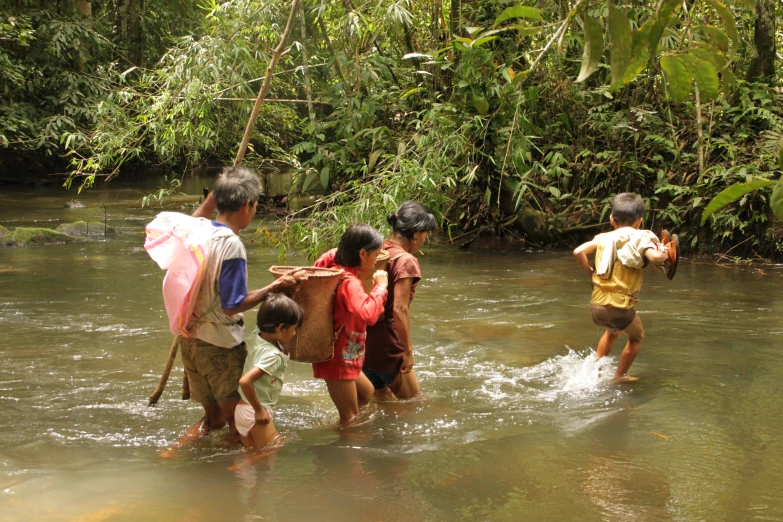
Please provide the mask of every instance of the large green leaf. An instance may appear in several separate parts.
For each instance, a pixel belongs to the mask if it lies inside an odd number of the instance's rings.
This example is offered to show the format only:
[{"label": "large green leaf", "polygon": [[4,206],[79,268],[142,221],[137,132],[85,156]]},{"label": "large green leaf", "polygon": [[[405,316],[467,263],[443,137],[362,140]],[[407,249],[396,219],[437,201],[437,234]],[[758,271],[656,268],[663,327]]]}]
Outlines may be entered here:
[{"label": "large green leaf", "polygon": [[702,102],[706,102],[714,100],[719,93],[720,83],[715,65],[711,61],[705,60],[698,56],[693,54],[691,49],[688,54],[678,56],[678,58],[684,61],[693,77],[699,90],[700,98]]},{"label": "large green leaf", "polygon": [[698,27],[702,32],[709,36],[715,44],[722,52],[727,53],[729,46],[729,39],[725,32],[724,32],[718,28],[711,26],[703,25]]},{"label": "large green leaf", "polygon": [[650,30],[649,43],[649,50],[650,60],[654,60],[658,54],[658,46],[662,35],[665,29],[668,25],[672,15],[675,11],[681,8],[682,0],[661,0],[657,9],[652,26]]},{"label": "large green leaf", "polygon": [[[783,220],[783,177],[781,177],[775,185],[770,201],[770,206],[776,217]],[[780,167],[783,171],[783,150],[782,148],[780,159]]]},{"label": "large green leaf", "polygon": [[[771,180],[761,179],[757,179],[743,183],[737,183],[729,186],[713,198],[704,210],[702,214],[701,224],[703,225],[712,214],[749,193],[755,190],[776,185],[780,185],[780,181],[776,182]],[[783,197],[783,192],[778,195]]]},{"label": "large green leaf", "polygon": [[705,60],[711,62],[719,72],[726,67],[727,63],[726,57],[724,55],[720,50],[705,42],[693,42],[694,47],[690,48],[688,52]]},{"label": "large green leaf", "polygon": [[492,27],[496,27],[507,20],[519,18],[524,18],[542,21],[544,20],[538,9],[526,6],[514,6],[506,9],[497,17]]},{"label": "large green leaf", "polygon": [[717,0],[704,0],[706,4],[712,7],[717,11],[723,22],[726,33],[732,42],[733,42],[732,53],[736,52],[739,47],[740,42],[735,20],[734,16],[729,7],[728,7],[723,3]]},{"label": "large green leaf", "polygon": [[320,180],[323,190],[327,190],[328,188],[329,181],[330,177],[330,168],[329,166],[325,166],[321,171],[320,176]]},{"label": "large green leaf", "polygon": [[623,12],[610,3],[608,20],[609,24],[609,31],[611,43],[611,90],[619,89],[623,84],[623,76],[631,61],[633,46],[633,37],[629,20]]},{"label": "large green leaf", "polygon": [[733,72],[730,68],[724,68],[721,72],[721,79],[722,89],[725,94],[728,94],[733,86],[735,81],[735,76]]},{"label": "large green leaf", "polygon": [[647,66],[649,58],[649,36],[652,25],[652,21],[648,21],[639,28],[633,35],[633,42],[632,59],[625,71],[622,80],[622,86],[626,85],[635,79]]},{"label": "large green leaf", "polygon": [[316,172],[311,172],[306,178],[304,182],[303,183],[301,191],[303,194],[306,193],[309,187],[315,178],[316,178],[317,174]]},{"label": "large green leaf", "polygon": [[489,109],[489,104],[487,100],[483,98],[474,100],[474,106],[481,115],[486,115]]},{"label": "large green leaf", "polygon": [[677,104],[682,103],[686,100],[690,92],[693,78],[688,69],[688,64],[678,55],[667,55],[661,57],[660,64],[663,71],[668,93],[673,102]]},{"label": "large green leaf", "polygon": [[576,82],[581,82],[587,79],[598,67],[603,52],[604,46],[603,35],[599,23],[593,18],[589,16],[584,16],[584,24],[585,42],[580,73]]}]

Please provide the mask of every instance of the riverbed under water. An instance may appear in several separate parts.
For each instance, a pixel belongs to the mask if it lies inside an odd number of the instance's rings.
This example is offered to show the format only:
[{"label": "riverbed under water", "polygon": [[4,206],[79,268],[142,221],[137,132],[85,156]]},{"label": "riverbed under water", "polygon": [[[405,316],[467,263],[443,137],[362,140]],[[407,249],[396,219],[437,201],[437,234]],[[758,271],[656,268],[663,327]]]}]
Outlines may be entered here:
[{"label": "riverbed under water", "polygon": [[[160,291],[163,274],[143,251],[143,227],[159,209],[140,209],[139,198],[155,187],[116,185],[82,194],[83,211],[61,208],[74,194],[55,188],[0,192],[0,224],[8,226],[51,226],[87,217],[102,220],[105,202],[108,223],[121,233],[110,240],[31,248],[0,248],[0,511],[2,520],[165,520],[394,521],[479,520],[783,520],[783,358],[779,355],[783,333],[782,269],[729,269],[682,260],[674,282],[648,269],[639,307],[647,335],[632,372],[640,381],[619,386],[608,381],[615,359],[599,374],[590,356],[602,332],[589,320],[589,282],[568,252],[533,252],[484,246],[464,253],[447,246],[428,246],[420,260],[424,276],[412,308],[416,367],[424,396],[411,402],[370,403],[359,426],[338,431],[337,416],[322,381],[312,380],[310,366],[294,363],[276,411],[276,425],[288,443],[275,457],[233,472],[227,469],[246,458],[242,449],[224,446],[217,434],[182,451],[174,460],[158,455],[202,415],[200,405],[179,400],[182,372],[179,358],[158,408],[147,408],[147,398],[156,385],[171,342]],[[265,245],[251,232],[263,222],[256,220],[243,236],[248,250],[250,287],[260,287],[272,280],[266,269],[277,262],[275,246]],[[287,264],[305,263],[305,259],[288,256]]]}]

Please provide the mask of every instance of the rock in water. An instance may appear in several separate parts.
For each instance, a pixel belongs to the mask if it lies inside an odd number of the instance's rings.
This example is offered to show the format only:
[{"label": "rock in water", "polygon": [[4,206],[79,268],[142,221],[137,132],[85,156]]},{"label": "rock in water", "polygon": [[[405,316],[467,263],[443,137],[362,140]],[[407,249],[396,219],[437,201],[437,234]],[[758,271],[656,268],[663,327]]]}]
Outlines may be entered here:
[{"label": "rock in water", "polygon": [[75,199],[73,199],[70,201],[65,203],[64,207],[66,208],[75,209],[85,208],[86,207],[82,203]]},{"label": "rock in water", "polygon": [[66,234],[47,228],[36,228],[18,227],[12,232],[1,239],[0,244],[7,246],[35,246],[60,243],[67,243],[75,241],[75,238]]},{"label": "rock in water", "polygon": [[71,223],[64,223],[58,226],[55,230],[72,236],[99,237],[104,237],[104,230],[106,236],[111,236],[116,234],[116,230],[112,227],[105,227],[104,223],[95,221],[88,222],[84,221],[78,221]]}]

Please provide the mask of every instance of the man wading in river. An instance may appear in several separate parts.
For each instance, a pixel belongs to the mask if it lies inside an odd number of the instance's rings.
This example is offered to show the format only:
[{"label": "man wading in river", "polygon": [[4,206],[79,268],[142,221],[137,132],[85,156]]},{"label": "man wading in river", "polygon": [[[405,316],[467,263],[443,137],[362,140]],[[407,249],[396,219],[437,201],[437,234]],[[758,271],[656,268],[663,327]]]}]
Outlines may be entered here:
[{"label": "man wading in river", "polygon": [[192,216],[210,218],[216,207],[219,214],[213,222],[212,244],[206,258],[204,277],[194,311],[195,320],[189,327],[189,339],[182,339],[181,353],[193,400],[200,402],[205,409],[205,416],[188,430],[184,437],[160,455],[170,457],[175,450],[213,430],[229,425],[227,440],[239,442],[239,438],[234,423],[234,411],[239,399],[238,386],[247,353],[244,341],[244,322],[242,313],[256,306],[270,293],[290,290],[307,277],[303,271],[285,275],[263,289],[247,291],[246,250],[237,234],[248,226],[255,213],[260,189],[258,178],[253,170],[243,167],[226,167],[216,181],[213,191]]}]

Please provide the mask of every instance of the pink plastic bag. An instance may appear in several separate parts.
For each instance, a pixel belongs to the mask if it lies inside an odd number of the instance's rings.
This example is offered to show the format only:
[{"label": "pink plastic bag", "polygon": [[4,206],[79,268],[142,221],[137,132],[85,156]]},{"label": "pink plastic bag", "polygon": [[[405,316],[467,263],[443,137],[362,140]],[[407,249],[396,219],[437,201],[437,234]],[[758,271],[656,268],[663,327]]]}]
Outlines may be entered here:
[{"label": "pink plastic bag", "polygon": [[144,248],[161,269],[168,270],[163,282],[163,293],[164,303],[169,320],[171,332],[189,338],[187,329],[191,320],[205,270],[206,260],[210,247],[214,229],[208,219],[197,218],[174,212],[162,212],[146,228],[146,238]]}]

